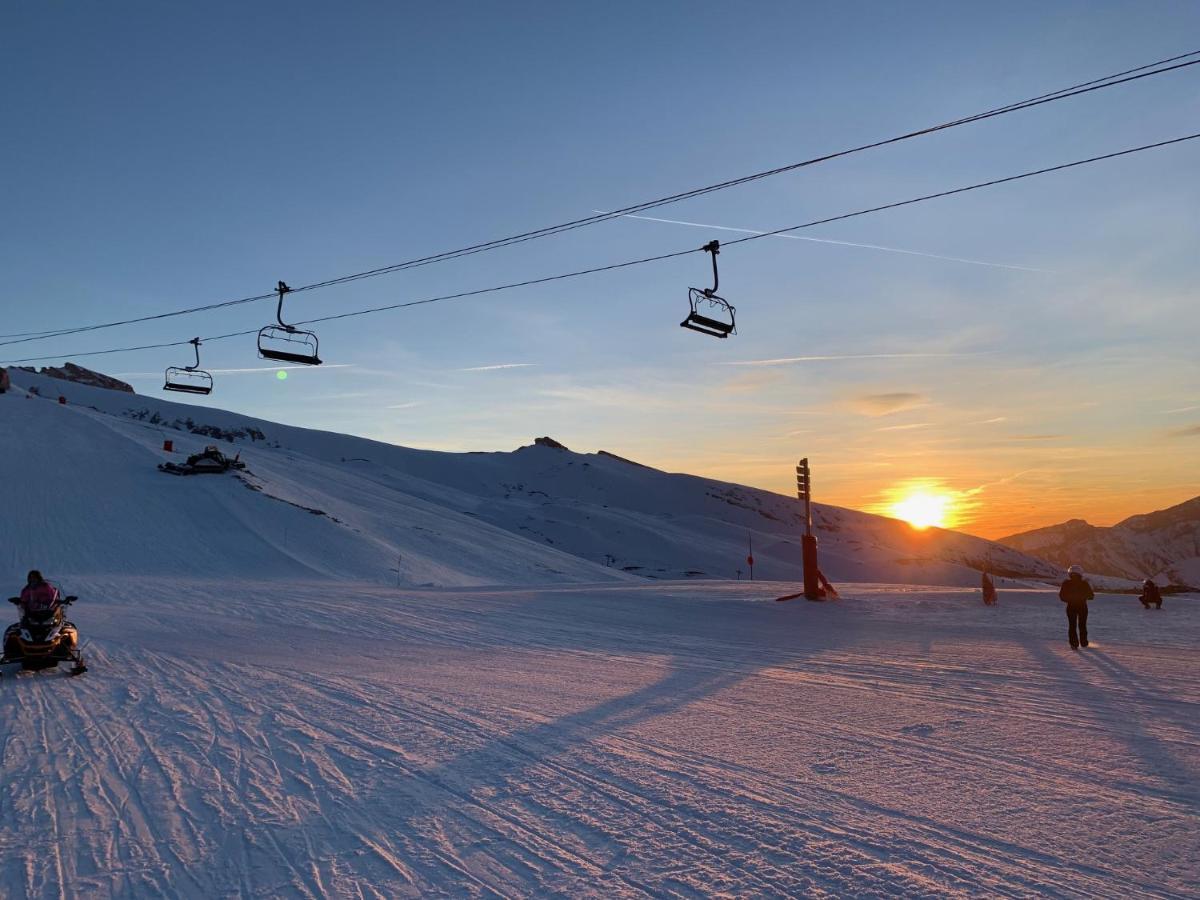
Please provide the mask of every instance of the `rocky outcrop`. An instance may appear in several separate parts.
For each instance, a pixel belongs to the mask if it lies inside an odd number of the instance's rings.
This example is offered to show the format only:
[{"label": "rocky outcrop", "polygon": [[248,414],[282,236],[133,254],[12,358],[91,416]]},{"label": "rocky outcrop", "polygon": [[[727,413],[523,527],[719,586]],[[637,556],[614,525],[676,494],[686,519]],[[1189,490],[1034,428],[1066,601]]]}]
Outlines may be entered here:
[{"label": "rocky outcrop", "polygon": [[26,371],[80,384],[128,393],[135,393],[132,387],[128,384],[115,378],[88,369],[67,361],[61,368],[45,367],[38,372],[31,367],[24,369]]}]

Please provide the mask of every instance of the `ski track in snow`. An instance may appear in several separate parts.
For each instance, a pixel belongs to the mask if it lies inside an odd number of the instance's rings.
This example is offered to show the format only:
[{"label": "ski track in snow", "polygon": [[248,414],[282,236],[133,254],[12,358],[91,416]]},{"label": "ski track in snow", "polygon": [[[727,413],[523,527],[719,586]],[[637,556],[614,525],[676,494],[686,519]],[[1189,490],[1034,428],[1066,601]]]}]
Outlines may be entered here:
[{"label": "ski track in snow", "polygon": [[1049,592],[1003,592],[995,609],[962,591],[862,588],[837,605],[768,602],[791,585],[692,583],[414,591],[332,582],[239,582],[97,576],[72,585],[91,671],[75,680],[56,672],[5,676],[0,686],[0,733],[5,777],[0,793],[0,892],[6,897],[594,897],[803,896],[1200,897],[1200,606],[1191,598],[1168,598],[1164,611],[1143,611],[1134,598],[1102,596],[1092,611],[1093,648],[1076,654],[1066,646],[1061,606]]}]

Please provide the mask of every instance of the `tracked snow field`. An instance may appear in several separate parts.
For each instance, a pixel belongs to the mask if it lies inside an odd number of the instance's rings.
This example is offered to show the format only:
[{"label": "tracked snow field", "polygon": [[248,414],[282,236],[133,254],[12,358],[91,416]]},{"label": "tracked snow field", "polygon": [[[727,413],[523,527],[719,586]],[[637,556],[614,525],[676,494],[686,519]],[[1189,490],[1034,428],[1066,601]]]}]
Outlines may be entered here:
[{"label": "tracked snow field", "polygon": [[1076,654],[1067,647],[1062,607],[1050,593],[1002,593],[999,607],[986,609],[966,591],[859,587],[840,604],[774,603],[769,599],[792,585],[713,583],[400,591],[369,585],[93,579],[69,583],[93,670],[77,680],[52,673],[6,675],[0,685],[4,778],[0,793],[0,894],[6,897],[859,896],[1200,896],[1200,603],[1168,596],[1164,611],[1144,611],[1133,598],[1102,596],[1092,606],[1093,647]]}]

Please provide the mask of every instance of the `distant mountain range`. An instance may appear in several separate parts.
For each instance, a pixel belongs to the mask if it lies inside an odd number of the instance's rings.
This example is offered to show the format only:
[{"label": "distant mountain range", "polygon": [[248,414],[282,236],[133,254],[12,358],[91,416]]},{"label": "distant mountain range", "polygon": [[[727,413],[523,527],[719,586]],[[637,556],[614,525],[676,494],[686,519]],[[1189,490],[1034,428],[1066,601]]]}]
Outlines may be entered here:
[{"label": "distant mountain range", "polygon": [[1081,519],[1073,519],[1057,525],[1037,529],[1001,539],[1000,543],[1063,566],[1079,563],[1087,572],[1134,580],[1152,577],[1161,585],[1200,586],[1200,496],[1174,506],[1146,514],[1133,516],[1111,527],[1094,526]]}]

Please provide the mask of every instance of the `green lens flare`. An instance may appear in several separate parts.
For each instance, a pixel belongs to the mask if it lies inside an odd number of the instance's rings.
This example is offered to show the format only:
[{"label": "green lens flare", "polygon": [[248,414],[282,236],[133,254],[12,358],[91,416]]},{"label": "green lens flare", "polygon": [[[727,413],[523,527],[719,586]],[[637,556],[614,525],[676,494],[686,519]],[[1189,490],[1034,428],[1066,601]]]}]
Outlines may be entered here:
[{"label": "green lens flare", "polygon": [[281,381],[288,379],[288,374],[286,370],[277,370],[276,378]]}]

